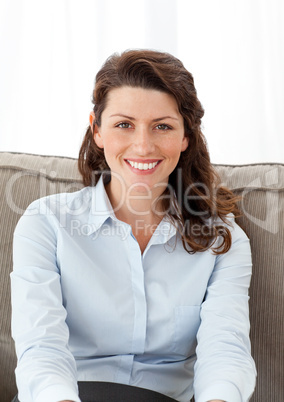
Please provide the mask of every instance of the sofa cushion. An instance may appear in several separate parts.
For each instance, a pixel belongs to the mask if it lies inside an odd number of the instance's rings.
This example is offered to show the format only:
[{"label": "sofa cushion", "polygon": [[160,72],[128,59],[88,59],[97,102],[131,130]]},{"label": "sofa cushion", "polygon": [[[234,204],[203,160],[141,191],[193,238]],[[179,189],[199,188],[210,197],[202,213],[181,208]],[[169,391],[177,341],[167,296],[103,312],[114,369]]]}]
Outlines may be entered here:
[{"label": "sofa cushion", "polygon": [[250,308],[251,330],[252,354],[255,360],[258,373],[256,389],[251,401],[284,401],[284,349],[283,345],[284,333],[284,205],[284,164],[259,164],[236,166],[216,166],[223,182],[237,194],[243,196],[240,205],[243,216],[236,220],[246,232],[251,242],[253,265],[253,272],[250,290]]},{"label": "sofa cushion", "polygon": [[[243,196],[240,206],[244,215],[237,220],[251,239],[253,259],[253,274],[250,292],[250,297],[252,354],[256,362],[258,373],[257,387],[251,401],[284,401],[283,379],[284,375],[284,350],[283,346],[284,328],[284,282],[284,164],[254,164],[241,166],[215,165],[222,182],[238,194]],[[12,241],[14,229],[19,218],[30,203],[35,199],[54,193],[75,191],[83,187],[77,168],[77,160],[70,158],[0,152],[0,217],[1,221],[0,240],[0,270],[1,274],[0,289],[0,389],[1,401],[9,402],[16,391],[14,375],[16,360],[10,329],[11,310],[10,305],[10,280],[9,275],[12,269]]]},{"label": "sofa cushion", "polygon": [[16,364],[16,358],[14,350],[14,346],[10,331],[11,312],[10,301],[10,279],[9,275],[12,270],[12,247],[13,233],[16,225],[20,217],[31,202],[36,199],[51,194],[61,192],[69,192],[78,190],[83,187],[80,176],[77,169],[77,162],[75,159],[67,158],[0,152],[0,219],[1,224],[0,235],[0,270],[1,274],[0,289],[0,368],[0,400],[3,402],[10,402],[16,391],[14,372]]}]

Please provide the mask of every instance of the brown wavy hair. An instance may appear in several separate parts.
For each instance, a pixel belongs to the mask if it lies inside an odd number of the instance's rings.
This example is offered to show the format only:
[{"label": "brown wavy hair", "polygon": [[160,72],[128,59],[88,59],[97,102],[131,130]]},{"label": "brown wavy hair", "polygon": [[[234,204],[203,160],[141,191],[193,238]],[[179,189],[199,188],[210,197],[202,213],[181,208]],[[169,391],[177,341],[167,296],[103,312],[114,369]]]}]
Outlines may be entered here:
[{"label": "brown wavy hair", "polygon": [[[201,119],[205,113],[197,95],[193,78],[190,72],[186,70],[181,61],[167,53],[148,50],[130,50],[119,54],[115,54],[108,58],[97,74],[92,99],[96,120],[94,124],[101,125],[101,115],[106,106],[109,91],[115,88],[126,86],[158,90],[174,96],[180,113],[184,120],[185,135],[189,140],[189,144],[186,150],[181,153],[179,161],[175,169],[170,175],[168,187],[161,197],[164,211],[171,221],[177,228],[180,234],[184,249],[190,253],[207,250],[211,247],[215,254],[224,254],[230,249],[232,241],[227,218],[228,214],[240,214],[236,203],[239,199],[228,189],[220,185],[220,179],[211,164],[205,138],[201,130]],[[105,158],[103,149],[99,148],[94,141],[90,125],[86,132],[79,154],[78,166],[85,186],[96,185],[102,172],[110,170]]]}]

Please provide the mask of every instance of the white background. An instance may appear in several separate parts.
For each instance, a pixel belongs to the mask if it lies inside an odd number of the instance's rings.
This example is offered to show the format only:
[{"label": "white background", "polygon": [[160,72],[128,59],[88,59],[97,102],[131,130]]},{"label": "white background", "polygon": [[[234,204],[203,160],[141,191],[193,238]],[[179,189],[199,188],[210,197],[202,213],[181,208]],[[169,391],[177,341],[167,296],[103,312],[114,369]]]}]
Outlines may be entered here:
[{"label": "white background", "polygon": [[237,164],[260,162],[284,162],[284,0],[79,0],[0,0],[0,151],[24,152],[77,157],[79,148],[87,126],[89,113],[92,107],[91,98],[95,74],[109,55],[131,48],[149,48],[170,52],[183,61],[186,67],[194,76],[199,98],[204,107],[203,130],[207,139],[212,162]]}]

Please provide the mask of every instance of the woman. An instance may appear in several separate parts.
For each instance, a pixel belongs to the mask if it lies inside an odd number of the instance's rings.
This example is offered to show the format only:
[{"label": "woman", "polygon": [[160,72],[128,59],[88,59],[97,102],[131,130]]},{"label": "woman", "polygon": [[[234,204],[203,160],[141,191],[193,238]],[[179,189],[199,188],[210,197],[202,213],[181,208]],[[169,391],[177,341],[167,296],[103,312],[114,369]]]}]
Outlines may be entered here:
[{"label": "woman", "polygon": [[[95,400],[136,401],[166,400],[189,401],[194,394],[196,402],[215,401],[241,402],[249,400],[255,385],[255,366],[250,354],[248,304],[248,291],[251,273],[251,258],[249,240],[234,220],[237,198],[227,189],[222,187],[211,165],[205,141],[200,128],[203,110],[196,93],[192,76],[176,58],[168,54],[143,50],[134,50],[111,56],[97,74],[93,97],[94,109],[90,115],[90,124],[80,150],[79,167],[85,186],[80,192],[50,196],[33,202],[17,225],[14,241],[14,270],[12,274],[13,331],[18,357],[16,373],[20,401],[79,401],[77,383],[82,401],[91,400],[87,394],[89,390]],[[128,384],[116,390],[115,384]],[[143,397],[141,388],[149,390]]]}]

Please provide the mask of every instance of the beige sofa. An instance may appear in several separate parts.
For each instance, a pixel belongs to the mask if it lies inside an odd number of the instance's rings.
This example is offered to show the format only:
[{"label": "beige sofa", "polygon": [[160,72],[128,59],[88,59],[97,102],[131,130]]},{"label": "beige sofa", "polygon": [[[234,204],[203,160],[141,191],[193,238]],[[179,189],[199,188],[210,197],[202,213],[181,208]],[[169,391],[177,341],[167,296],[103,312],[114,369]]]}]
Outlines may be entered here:
[{"label": "beige sofa", "polygon": [[[251,329],[252,353],[255,360],[258,372],[257,386],[251,402],[284,402],[284,396],[284,164],[254,164],[238,166],[216,165],[223,182],[238,194],[244,196],[240,206],[243,211],[243,217],[238,220],[251,239],[254,267],[250,293]],[[12,269],[12,238],[15,225],[27,206],[35,199],[53,193],[78,190],[83,187],[77,168],[76,159],[69,158],[0,152],[0,215],[1,219],[0,242],[0,268],[1,272],[0,291],[0,402],[10,402],[16,391],[14,372],[16,361],[13,343],[10,332],[10,285],[9,274]]]}]

